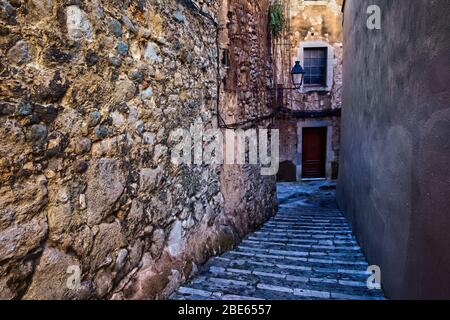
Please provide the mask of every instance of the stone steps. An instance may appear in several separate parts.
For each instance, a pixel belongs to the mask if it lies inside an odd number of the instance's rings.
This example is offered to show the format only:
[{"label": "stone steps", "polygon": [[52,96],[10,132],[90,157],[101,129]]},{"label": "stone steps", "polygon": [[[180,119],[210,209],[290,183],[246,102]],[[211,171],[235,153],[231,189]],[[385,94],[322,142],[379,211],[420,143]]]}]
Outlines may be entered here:
[{"label": "stone steps", "polygon": [[175,299],[248,300],[254,299],[283,300],[321,299],[352,300],[363,300],[384,299],[383,292],[379,290],[368,290],[367,280],[370,275],[367,271],[368,265],[347,221],[339,210],[323,208],[319,206],[305,206],[300,202],[290,202],[280,206],[278,215],[269,220],[265,225],[242,241],[236,248],[210,260],[190,282],[176,292],[171,298]]},{"label": "stone steps", "polygon": [[[343,295],[351,295],[360,299],[383,299],[381,292],[374,292],[368,293],[360,283],[347,281],[323,278],[312,278],[289,276],[277,277],[277,275],[266,272],[253,271],[249,274],[222,271],[219,273],[217,272],[207,277],[206,276],[198,277],[190,284],[189,288],[196,290],[195,294],[205,296],[206,294],[201,292],[215,293],[219,292],[223,295],[245,295],[258,298],[266,298],[264,291],[270,291],[274,294],[279,293],[285,293],[293,295],[289,299],[324,299],[322,298],[330,299],[334,296]],[[180,293],[186,293],[186,289]]]},{"label": "stone steps", "polygon": [[280,244],[271,242],[258,242],[244,241],[238,248],[244,249],[265,250],[272,250],[297,251],[303,250],[309,252],[323,252],[327,253],[331,252],[340,253],[350,253],[348,254],[357,253],[361,253],[360,247],[354,246],[340,246],[312,244],[292,244],[288,243],[284,244]]},{"label": "stone steps", "polygon": [[366,272],[367,268],[363,265],[352,265],[337,263],[327,264],[322,264],[319,260],[314,259],[306,261],[299,261],[295,258],[288,259],[281,257],[274,256],[270,257],[253,257],[249,258],[236,255],[235,260],[228,263],[221,264],[219,268],[225,269],[227,268],[252,270],[276,272],[281,274],[312,277],[323,277],[325,274],[339,280],[347,280],[358,281],[362,280],[366,281],[368,276]]},{"label": "stone steps", "polygon": [[247,238],[247,241],[259,242],[263,243],[267,242],[268,243],[275,242],[281,244],[300,244],[298,245],[305,244],[318,244],[327,243],[343,245],[358,245],[355,240],[338,240],[340,239],[324,240],[307,238],[303,239],[295,239],[283,237],[272,237],[269,239],[266,237],[259,237],[256,233]]}]

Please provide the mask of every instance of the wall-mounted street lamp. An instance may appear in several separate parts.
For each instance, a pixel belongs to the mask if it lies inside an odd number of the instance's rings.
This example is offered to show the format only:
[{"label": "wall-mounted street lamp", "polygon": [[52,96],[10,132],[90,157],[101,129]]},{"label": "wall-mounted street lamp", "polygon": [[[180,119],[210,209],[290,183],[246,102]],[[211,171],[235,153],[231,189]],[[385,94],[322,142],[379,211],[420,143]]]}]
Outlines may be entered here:
[{"label": "wall-mounted street lamp", "polygon": [[303,68],[300,64],[300,61],[296,61],[294,66],[291,71],[291,75],[294,88],[295,89],[297,90],[300,89],[303,83],[304,76],[305,72]]}]

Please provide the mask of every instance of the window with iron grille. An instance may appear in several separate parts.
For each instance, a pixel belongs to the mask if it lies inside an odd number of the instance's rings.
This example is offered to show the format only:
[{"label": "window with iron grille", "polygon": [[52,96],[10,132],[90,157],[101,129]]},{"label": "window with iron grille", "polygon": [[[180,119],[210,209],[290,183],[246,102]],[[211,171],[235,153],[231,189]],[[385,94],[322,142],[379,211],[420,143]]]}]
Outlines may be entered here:
[{"label": "window with iron grille", "polygon": [[305,72],[304,81],[305,86],[326,86],[326,82],[327,74],[326,75],[327,67],[327,48],[304,48],[304,68]]}]

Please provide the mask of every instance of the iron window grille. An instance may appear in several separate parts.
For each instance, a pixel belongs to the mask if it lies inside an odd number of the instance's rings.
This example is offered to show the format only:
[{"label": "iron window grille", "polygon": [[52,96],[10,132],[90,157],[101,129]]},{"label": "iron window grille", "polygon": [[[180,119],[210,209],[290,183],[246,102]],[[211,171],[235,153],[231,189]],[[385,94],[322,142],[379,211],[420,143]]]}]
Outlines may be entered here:
[{"label": "iron window grille", "polygon": [[304,68],[305,72],[304,79],[304,85],[316,87],[317,86],[322,87],[326,87],[327,73],[327,48],[326,47],[322,48],[304,48]]}]

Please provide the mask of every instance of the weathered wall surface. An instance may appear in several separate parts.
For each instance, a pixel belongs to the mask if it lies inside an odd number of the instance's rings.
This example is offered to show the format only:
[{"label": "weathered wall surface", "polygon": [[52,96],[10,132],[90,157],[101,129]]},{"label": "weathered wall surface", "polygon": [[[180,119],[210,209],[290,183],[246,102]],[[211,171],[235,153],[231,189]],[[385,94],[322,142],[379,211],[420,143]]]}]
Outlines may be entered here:
[{"label": "weathered wall surface", "polygon": [[[285,47],[281,46],[281,50],[289,50],[289,53],[275,55],[277,67],[277,78],[286,88],[291,88],[292,84],[289,72],[297,59],[302,62],[301,53],[304,45],[315,47],[326,46],[330,50],[327,75],[330,79],[328,88],[309,88],[305,86],[300,90],[285,90],[285,107],[295,111],[319,111],[340,109],[342,105],[342,59],[343,55],[342,34],[342,0],[323,1],[287,0],[283,2],[290,8],[286,12],[289,16],[288,25],[290,29],[282,42],[290,45]],[[298,129],[311,123],[312,119],[289,117],[282,117],[278,122],[282,143],[280,154],[281,168],[279,178],[283,182],[283,171],[292,168],[300,171],[302,158],[299,151],[301,138]],[[336,177],[338,164],[340,144],[340,116],[324,116],[316,118],[317,122],[331,122],[332,138],[330,150],[334,153],[328,158],[333,159],[331,166],[334,168],[328,174],[329,178]],[[301,179],[301,172],[297,172],[296,179]]]},{"label": "weathered wall surface", "polygon": [[[225,127],[230,126],[240,128],[271,128],[270,121],[260,121],[253,123],[248,121],[272,114],[270,93],[272,74],[272,63],[270,53],[270,39],[268,35],[268,16],[269,0],[223,0],[219,13],[219,43],[221,50],[221,99],[220,124]],[[260,167],[248,165],[226,165],[221,173],[221,190],[225,198],[225,215],[233,217],[235,233],[242,237],[261,224],[261,217],[267,218],[272,212],[276,201],[275,176],[260,177]],[[246,122],[242,127],[238,124]]]},{"label": "weathered wall surface", "polygon": [[[341,168],[338,190],[339,204],[351,220],[359,240],[371,264],[380,265],[382,273],[382,281],[387,297],[395,299],[450,298],[450,252],[449,248],[450,238],[449,194],[450,186],[450,104],[450,37],[450,3],[444,0],[430,1],[417,1],[347,0],[344,17],[345,50],[344,63],[343,118]],[[382,14],[381,30],[366,29],[367,7],[373,4],[380,6]]]},{"label": "weathered wall surface", "polygon": [[293,36],[292,43],[294,47],[298,47],[299,43],[307,37],[320,37],[325,38],[331,43],[338,43],[342,42],[342,12],[341,12],[343,1],[341,0],[317,1],[316,2],[304,0],[290,0],[291,27],[293,31]]},{"label": "weathered wall surface", "polygon": [[280,133],[280,168],[277,176],[277,180],[281,182],[293,182],[297,181],[297,169],[296,165],[299,161],[298,148],[297,123],[295,120],[287,119],[277,119],[277,127]]},{"label": "weathered wall surface", "polygon": [[328,61],[332,68],[332,78],[330,86],[327,90],[310,90],[305,87],[302,92],[293,91],[291,96],[292,102],[289,102],[289,107],[295,110],[313,110],[336,109],[342,106],[342,99],[341,95],[342,83],[342,58],[343,54],[342,35],[342,1],[338,0],[333,0],[326,2],[314,2],[302,0],[290,0],[290,27],[291,59],[285,67],[288,71],[293,65],[294,61],[300,59],[299,53],[302,43],[310,43],[325,44],[329,46],[329,50],[333,50],[332,60]]},{"label": "weathered wall surface", "polygon": [[224,49],[222,57],[223,76],[223,111],[221,115],[225,124],[232,124],[240,122],[244,119],[254,119],[264,115],[269,115],[272,111],[269,107],[271,98],[270,91],[272,76],[272,67],[270,49],[270,39],[268,33],[268,16],[269,0],[252,1],[248,0],[241,1],[237,0],[224,0],[220,10],[220,45]]},{"label": "weathered wall surface", "polygon": [[[0,78],[0,299],[95,298],[132,299],[166,297],[175,287],[186,279],[209,257],[235,244],[239,238],[273,214],[275,205],[275,190],[273,177],[262,178],[257,167],[234,168],[206,166],[174,166],[169,159],[172,146],[168,133],[175,128],[189,129],[196,119],[201,119],[206,129],[217,125],[216,110],[217,86],[215,28],[178,1],[170,0],[131,1],[32,0],[28,1],[0,1]],[[68,266],[78,266],[82,269],[80,289],[67,289]],[[215,17],[219,11],[221,1],[200,1],[200,6]],[[230,209],[230,198],[247,201]]]}]

